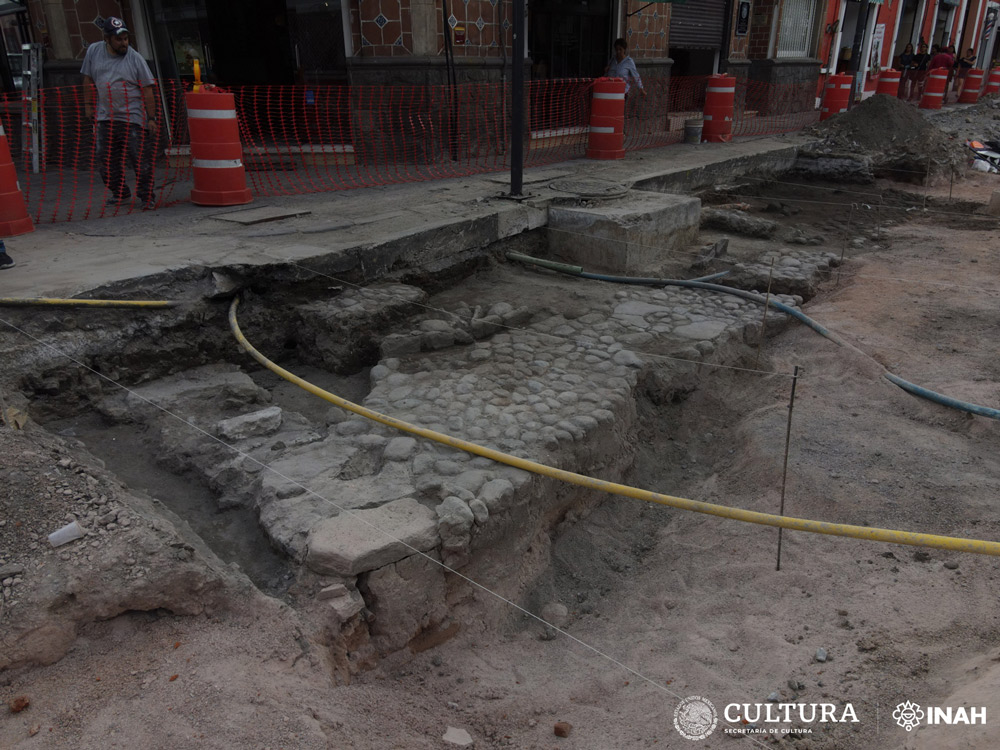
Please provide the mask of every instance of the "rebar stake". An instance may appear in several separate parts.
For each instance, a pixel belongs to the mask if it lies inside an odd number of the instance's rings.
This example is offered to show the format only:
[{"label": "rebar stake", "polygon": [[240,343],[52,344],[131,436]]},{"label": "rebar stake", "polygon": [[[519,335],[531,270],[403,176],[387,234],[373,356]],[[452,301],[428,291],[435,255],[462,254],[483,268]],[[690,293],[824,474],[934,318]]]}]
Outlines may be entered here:
[{"label": "rebar stake", "polygon": [[[783,466],[783,471],[781,487],[780,506],[779,515],[784,516],[786,482],[791,430],[792,419],[797,381],[799,373],[799,366],[795,365],[793,373],[790,400],[788,408],[788,416],[786,430],[786,437]],[[783,528],[779,526],[778,533],[777,558],[776,563],[776,571],[781,571],[781,558],[782,536]]]},{"label": "rebar stake", "polygon": [[850,229],[851,229],[855,204],[852,203],[851,206],[847,224],[844,234],[844,239],[837,276],[836,285],[839,286],[841,278],[842,271]]}]

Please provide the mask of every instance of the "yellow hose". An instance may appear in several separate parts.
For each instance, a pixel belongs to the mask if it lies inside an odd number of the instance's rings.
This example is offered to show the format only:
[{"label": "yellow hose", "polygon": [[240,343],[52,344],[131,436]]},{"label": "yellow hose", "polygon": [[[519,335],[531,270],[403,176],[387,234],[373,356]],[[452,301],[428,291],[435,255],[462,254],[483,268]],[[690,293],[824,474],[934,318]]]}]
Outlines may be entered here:
[{"label": "yellow hose", "polygon": [[162,300],[119,300],[85,299],[35,298],[0,298],[0,306],[52,306],[85,307],[124,308],[134,307],[145,308],[170,308],[180,306],[181,302]]},{"label": "yellow hose", "polygon": [[240,330],[236,315],[239,297],[232,301],[229,312],[230,327],[239,344],[258,362],[276,374],[309,392],[337,406],[374,421],[455,448],[530,472],[587,488],[676,508],[757,524],[794,530],[874,541],[1000,556],[1000,543],[988,541],[833,523],[762,513],[666,495],[594,478],[527,460],[411,424],[371,410],[343,399],[316,386],[273,363],[253,347]]}]

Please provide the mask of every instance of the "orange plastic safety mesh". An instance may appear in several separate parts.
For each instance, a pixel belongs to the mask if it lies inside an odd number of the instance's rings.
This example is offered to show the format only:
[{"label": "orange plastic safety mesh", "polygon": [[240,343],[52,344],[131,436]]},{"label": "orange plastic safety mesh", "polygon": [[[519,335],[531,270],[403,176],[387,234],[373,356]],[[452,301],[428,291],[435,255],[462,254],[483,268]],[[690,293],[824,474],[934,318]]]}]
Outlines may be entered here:
[{"label": "orange plastic safety mesh", "polygon": [[[228,89],[234,96],[247,183],[254,196],[291,195],[464,176],[510,169],[511,86],[498,82],[416,86],[245,86]],[[133,162],[151,165],[156,208],[187,200],[193,184],[184,89],[179,82],[161,81],[155,90],[159,127],[155,131],[112,114],[111,127],[133,131],[134,149],[123,148],[120,140],[98,159],[95,149],[95,121],[87,115],[83,86],[42,89],[37,102],[37,126],[30,116],[35,104],[8,94],[0,113],[30,217],[37,223],[84,219],[140,210],[143,206]],[[523,135],[526,168],[584,157],[587,148],[592,79],[557,79],[525,83]],[[683,140],[685,120],[699,118],[704,108],[706,77],[645,77],[645,94],[633,88],[625,103],[624,138],[626,151],[663,146]],[[793,131],[816,121],[815,84],[771,85],[742,81],[737,83],[732,133],[735,137]],[[113,181],[121,174],[130,196],[119,203],[121,182],[106,188],[102,173]],[[140,96],[123,88],[106,91],[119,99]]]}]

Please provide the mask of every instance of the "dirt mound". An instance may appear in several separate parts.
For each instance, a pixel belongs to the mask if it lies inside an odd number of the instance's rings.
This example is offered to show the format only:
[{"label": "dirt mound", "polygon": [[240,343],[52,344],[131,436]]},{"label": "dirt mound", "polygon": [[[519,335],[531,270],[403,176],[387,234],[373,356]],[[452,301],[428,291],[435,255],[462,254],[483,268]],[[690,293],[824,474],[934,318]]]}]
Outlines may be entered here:
[{"label": "dirt mound", "polygon": [[830,144],[836,144],[853,151],[861,150],[867,153],[875,154],[914,142],[946,141],[947,137],[925,119],[915,107],[896,98],[882,95],[876,95],[866,99],[845,113],[833,117],[817,126],[814,131]]},{"label": "dirt mound", "polygon": [[846,153],[870,157],[875,173],[892,172],[889,176],[906,181],[916,181],[946,174],[951,170],[961,171],[966,160],[966,153],[962,143],[930,122],[921,111],[912,105],[890,96],[874,95],[864,100],[845,113],[837,115],[811,129],[811,133],[821,138],[820,150],[830,153]]}]

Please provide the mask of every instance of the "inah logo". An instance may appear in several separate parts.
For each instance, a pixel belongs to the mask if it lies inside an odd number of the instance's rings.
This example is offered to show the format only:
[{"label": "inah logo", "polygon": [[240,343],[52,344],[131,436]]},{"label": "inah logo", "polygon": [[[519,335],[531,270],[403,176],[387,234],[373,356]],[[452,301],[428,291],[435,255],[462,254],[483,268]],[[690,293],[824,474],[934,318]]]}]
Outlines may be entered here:
[{"label": "inah logo", "polygon": [[928,725],[949,725],[962,724],[967,725],[986,724],[986,707],[950,707],[928,706],[925,712],[919,705],[908,701],[898,705],[892,715],[898,724],[909,732],[916,728],[925,718]]},{"label": "inah logo", "polygon": [[705,698],[697,695],[687,697],[680,701],[674,712],[674,726],[680,735],[691,740],[699,740],[707,738],[715,729],[718,719],[716,710],[712,702]]},{"label": "inah logo", "polygon": [[924,712],[919,705],[907,701],[898,705],[893,713],[893,717],[899,726],[903,727],[908,732],[916,728],[924,717]]}]

